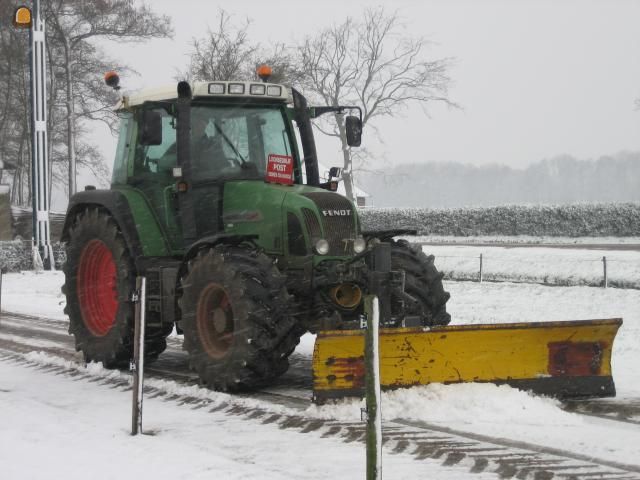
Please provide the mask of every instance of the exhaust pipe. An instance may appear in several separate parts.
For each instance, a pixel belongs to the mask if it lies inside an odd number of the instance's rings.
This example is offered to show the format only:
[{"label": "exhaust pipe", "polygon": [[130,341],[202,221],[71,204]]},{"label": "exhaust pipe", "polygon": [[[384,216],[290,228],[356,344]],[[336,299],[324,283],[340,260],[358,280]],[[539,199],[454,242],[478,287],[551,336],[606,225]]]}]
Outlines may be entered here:
[{"label": "exhaust pipe", "polygon": [[329,293],[331,300],[337,305],[342,308],[350,310],[355,308],[361,303],[363,295],[361,289],[356,285],[347,283],[332,287]]}]

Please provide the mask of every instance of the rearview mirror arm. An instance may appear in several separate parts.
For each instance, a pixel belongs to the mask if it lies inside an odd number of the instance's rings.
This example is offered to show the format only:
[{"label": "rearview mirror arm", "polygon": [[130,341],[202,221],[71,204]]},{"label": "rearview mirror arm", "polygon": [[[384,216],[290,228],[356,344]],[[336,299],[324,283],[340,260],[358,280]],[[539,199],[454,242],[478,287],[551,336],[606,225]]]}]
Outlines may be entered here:
[{"label": "rearview mirror arm", "polygon": [[310,118],[316,118],[327,113],[335,112],[340,114],[347,110],[358,110],[360,122],[362,122],[362,109],[358,106],[316,106],[314,107],[310,107]]}]

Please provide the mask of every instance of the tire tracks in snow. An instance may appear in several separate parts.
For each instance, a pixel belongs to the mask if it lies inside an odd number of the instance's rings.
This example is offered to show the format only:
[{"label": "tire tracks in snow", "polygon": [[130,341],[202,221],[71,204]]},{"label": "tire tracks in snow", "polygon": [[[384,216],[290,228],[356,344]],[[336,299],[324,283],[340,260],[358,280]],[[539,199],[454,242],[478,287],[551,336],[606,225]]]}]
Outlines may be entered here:
[{"label": "tire tracks in snow", "polygon": [[[418,461],[435,461],[452,468],[460,468],[471,473],[493,473],[499,478],[536,479],[581,479],[640,480],[640,467],[533,444],[460,431],[419,421],[396,420],[383,423],[383,442],[385,453],[408,454]],[[248,395],[218,395],[198,386],[198,377],[188,370],[187,356],[178,350],[179,340],[171,338],[169,348],[154,365],[147,368],[147,385],[143,388],[146,396],[176,403],[180,406],[244,417],[249,421],[276,425],[280,428],[316,434],[326,438],[336,438],[348,443],[356,442],[364,443],[366,429],[364,422],[347,422],[311,417],[303,411],[309,406],[310,380],[304,378],[307,363],[302,358],[292,374],[295,386],[286,386],[286,376],[276,386]],[[0,359],[78,381],[85,381],[124,391],[130,390],[131,377],[128,373],[102,370],[102,374],[91,371],[84,365],[81,354],[75,352],[72,337],[66,335],[64,323],[30,316],[3,313],[0,323]],[[34,358],[28,354],[35,351],[41,351],[53,357],[51,361]],[[180,389],[170,388],[171,384],[186,387],[189,392],[202,390],[202,394],[180,393]],[[585,408],[583,403],[580,408],[572,407],[577,412]],[[42,346],[43,339],[53,345]]]}]

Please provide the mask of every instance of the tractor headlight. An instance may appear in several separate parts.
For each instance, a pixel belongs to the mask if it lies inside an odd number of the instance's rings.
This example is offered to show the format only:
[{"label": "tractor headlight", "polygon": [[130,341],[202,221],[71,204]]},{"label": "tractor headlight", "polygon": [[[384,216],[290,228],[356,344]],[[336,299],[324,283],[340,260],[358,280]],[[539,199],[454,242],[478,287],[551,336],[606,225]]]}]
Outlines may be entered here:
[{"label": "tractor headlight", "polygon": [[317,253],[321,255],[325,255],[328,254],[329,250],[329,244],[327,240],[323,239],[320,239],[316,241],[315,245],[315,249]]},{"label": "tractor headlight", "polygon": [[366,246],[366,241],[361,237],[355,239],[353,244],[354,252],[357,254],[361,253],[365,250]]}]

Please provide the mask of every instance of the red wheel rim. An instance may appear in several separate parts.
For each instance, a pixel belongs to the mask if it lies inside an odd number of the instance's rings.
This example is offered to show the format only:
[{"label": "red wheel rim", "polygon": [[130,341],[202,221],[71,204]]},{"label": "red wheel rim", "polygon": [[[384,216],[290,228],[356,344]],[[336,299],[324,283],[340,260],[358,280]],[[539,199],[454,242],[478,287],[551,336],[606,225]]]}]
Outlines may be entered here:
[{"label": "red wheel rim", "polygon": [[107,334],[115,323],[118,306],[117,291],[116,266],[111,251],[102,241],[96,239],[90,241],[83,249],[80,258],[77,281],[77,289],[80,308],[84,324],[94,336],[103,336]]},{"label": "red wheel rim", "polygon": [[234,328],[233,313],[227,293],[221,286],[211,283],[201,293],[198,300],[196,316],[197,329],[202,346],[209,356],[215,359],[220,359],[226,356],[230,350],[232,345]]}]

